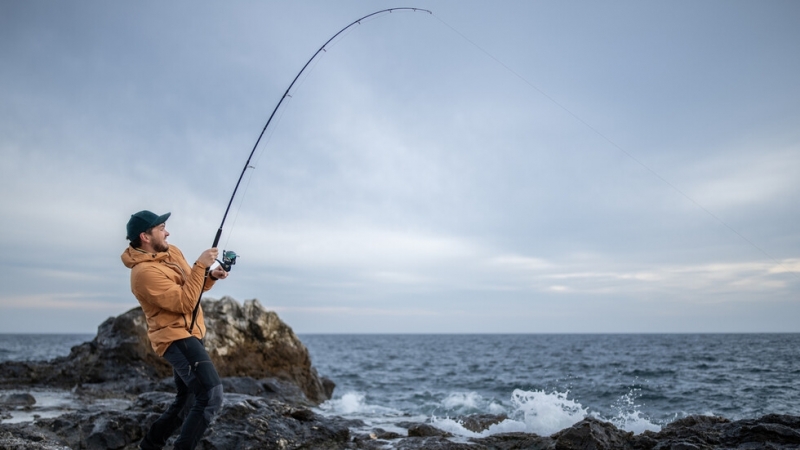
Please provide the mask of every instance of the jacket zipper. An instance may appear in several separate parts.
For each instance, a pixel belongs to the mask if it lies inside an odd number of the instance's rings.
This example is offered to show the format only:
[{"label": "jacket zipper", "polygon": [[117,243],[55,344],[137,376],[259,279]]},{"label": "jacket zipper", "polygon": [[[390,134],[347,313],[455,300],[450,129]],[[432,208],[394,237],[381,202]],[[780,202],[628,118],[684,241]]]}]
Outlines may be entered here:
[{"label": "jacket zipper", "polygon": [[[172,267],[176,268],[180,273],[182,279],[180,280],[182,281],[181,285],[182,287],[185,283],[187,278],[185,273],[183,269],[177,264],[171,263],[164,261],[162,261],[163,264]],[[182,317],[184,322],[184,328],[188,330],[188,322],[186,318],[186,317],[185,313]]]}]

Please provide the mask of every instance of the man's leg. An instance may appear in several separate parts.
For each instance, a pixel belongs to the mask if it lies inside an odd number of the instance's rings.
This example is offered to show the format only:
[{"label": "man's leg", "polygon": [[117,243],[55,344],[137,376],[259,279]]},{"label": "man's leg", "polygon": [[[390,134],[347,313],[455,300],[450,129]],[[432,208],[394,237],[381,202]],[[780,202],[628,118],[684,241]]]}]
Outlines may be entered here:
[{"label": "man's leg", "polygon": [[223,392],[220,379],[201,341],[196,338],[192,337],[173,343],[190,365],[188,375],[184,376],[183,372],[179,373],[191,392],[195,394],[195,402],[183,423],[180,435],[174,445],[174,449],[194,449],[208,426],[219,411],[222,404],[222,396]]},{"label": "man's leg", "polygon": [[[140,449],[145,450],[161,450],[169,437],[180,427],[188,413],[189,409],[194,402],[194,395],[179,375],[179,370],[186,372],[189,365],[186,360],[176,366],[173,364],[173,373],[177,391],[175,399],[168,409],[153,424],[140,444]],[[183,354],[171,345],[166,352],[174,354],[168,360],[180,362]]]}]

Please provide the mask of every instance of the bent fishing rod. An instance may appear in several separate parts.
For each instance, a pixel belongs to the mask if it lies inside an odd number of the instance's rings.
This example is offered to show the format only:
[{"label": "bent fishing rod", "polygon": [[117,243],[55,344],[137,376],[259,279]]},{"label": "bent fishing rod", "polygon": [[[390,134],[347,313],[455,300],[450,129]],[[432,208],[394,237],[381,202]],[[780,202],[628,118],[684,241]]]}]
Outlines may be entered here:
[{"label": "bent fishing rod", "polygon": [[[399,7],[380,10],[364,16],[354,21],[340,30],[329,39],[317,50],[296,75],[274,108],[251,150],[237,181],[212,244],[212,248],[217,247],[222,234],[223,228],[233,202],[241,182],[247,169],[252,167],[250,163],[267,129],[271,123],[276,113],[286,98],[290,96],[289,93],[297,81],[314,59],[337,37],[348,29],[371,17],[386,13],[391,13],[395,11],[411,11],[415,12],[420,11],[432,14],[431,10],[409,7]],[[217,260],[225,271],[231,271],[231,266],[235,264],[237,256],[235,252],[223,250],[222,261]],[[189,330],[191,334],[198,313],[203,291],[203,287],[209,275],[209,268],[207,268],[196,305],[193,312],[191,324]]]}]

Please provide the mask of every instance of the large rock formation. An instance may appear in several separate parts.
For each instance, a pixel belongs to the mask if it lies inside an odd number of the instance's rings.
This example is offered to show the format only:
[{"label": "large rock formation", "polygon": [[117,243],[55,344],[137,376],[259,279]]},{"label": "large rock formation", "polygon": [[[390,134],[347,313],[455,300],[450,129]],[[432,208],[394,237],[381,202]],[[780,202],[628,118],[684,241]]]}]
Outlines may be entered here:
[{"label": "large rock formation", "polygon": [[258,379],[272,377],[292,382],[298,386],[310,400],[319,403],[332,397],[332,383],[321,379],[312,365],[308,351],[289,326],[280,320],[276,313],[264,309],[257,300],[246,301],[243,307],[228,297],[216,302],[204,302],[203,307],[207,329],[205,341],[206,347],[221,377],[250,377]]},{"label": "large rock formation", "polygon": [[[296,385],[311,402],[317,404],[331,398],[334,383],[320,378],[312,364],[307,350],[288,325],[282,322],[276,313],[264,309],[257,300],[249,300],[242,306],[228,296],[220,300],[204,299],[202,303],[208,332],[204,342],[221,377],[249,377],[255,379],[271,378]],[[0,385],[10,386],[35,384],[69,388],[91,384],[102,384],[106,389],[126,391],[135,394],[152,389],[161,379],[171,376],[172,370],[168,363],[153,351],[148,338],[145,320],[141,308],[135,308],[119,316],[110,318],[98,327],[97,336],[91,341],[72,348],[70,355],[47,362],[7,362],[0,365]]]}]

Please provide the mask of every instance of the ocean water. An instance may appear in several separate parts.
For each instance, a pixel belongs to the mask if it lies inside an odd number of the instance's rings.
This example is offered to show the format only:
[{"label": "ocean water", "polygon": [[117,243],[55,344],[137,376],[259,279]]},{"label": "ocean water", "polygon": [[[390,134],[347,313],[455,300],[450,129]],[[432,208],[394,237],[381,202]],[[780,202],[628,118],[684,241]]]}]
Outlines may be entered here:
[{"label": "ocean water", "polygon": [[[606,420],[627,431],[658,430],[675,419],[694,414],[715,415],[734,420],[759,417],[771,413],[800,415],[800,334],[647,334],[559,335],[531,334],[527,335],[301,335],[319,373],[337,383],[333,399],[320,406],[325,413],[366,420],[368,424],[391,430],[398,421],[426,419],[459,436],[472,437],[508,431],[525,431],[547,436],[590,416]],[[455,419],[463,414],[506,414],[509,419],[478,435],[463,428]]]},{"label": "ocean water", "polygon": [[[337,383],[334,398],[319,406],[320,413],[364,420],[369,426],[404,432],[397,423],[407,421],[430,421],[462,438],[512,431],[525,431],[547,436],[590,416],[606,420],[628,431],[658,430],[675,419],[694,414],[719,415],[733,420],[759,417],[771,413],[800,415],[800,334],[729,334],[475,335],[300,335],[319,373]],[[0,360],[45,360],[67,355],[72,346],[93,339],[93,335],[0,335]],[[32,420],[32,414],[55,415],[70,401],[69,393],[40,391],[32,392],[39,402],[34,411],[16,412],[6,421]],[[470,414],[505,414],[509,418],[479,435],[463,428],[456,418]]]},{"label": "ocean water", "polygon": [[67,356],[71,348],[84,342],[92,340],[95,336],[88,334],[0,334],[0,361],[34,361],[49,360],[61,356]]}]

